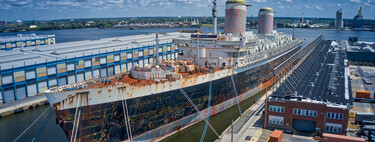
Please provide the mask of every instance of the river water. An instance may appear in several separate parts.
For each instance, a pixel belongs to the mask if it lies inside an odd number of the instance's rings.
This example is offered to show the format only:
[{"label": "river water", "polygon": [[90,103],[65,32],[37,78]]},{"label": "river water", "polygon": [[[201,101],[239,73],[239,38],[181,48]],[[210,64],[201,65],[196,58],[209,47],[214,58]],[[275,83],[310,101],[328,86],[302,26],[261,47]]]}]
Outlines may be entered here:
[{"label": "river water", "polygon": [[[18,34],[27,34],[34,33],[38,35],[55,34],[57,43],[86,40],[96,40],[102,38],[135,35],[141,34],[175,32],[179,29],[173,28],[145,29],[130,30],[126,29],[97,29],[81,29],[65,30],[43,31],[24,32],[16,33],[0,33],[0,36],[15,36]],[[24,112],[22,113],[0,118],[0,142],[5,142],[12,141],[20,135],[43,111],[49,107],[47,106],[41,106]],[[348,38],[353,36],[358,37],[360,41],[366,41],[375,42],[375,32],[359,31],[346,31],[324,30],[294,29],[295,37],[307,40],[302,44],[305,45],[314,38],[322,34],[325,39],[332,40],[347,40]],[[66,142],[68,141],[62,130],[60,128],[55,121],[55,115],[54,112],[46,126],[42,131],[37,140],[41,142]],[[230,125],[231,121],[236,119],[239,115],[238,109],[235,106],[225,111],[210,118],[210,122],[220,134]],[[199,141],[205,124],[201,122],[164,140],[172,142],[177,141]],[[49,111],[47,111],[35,125],[18,140],[20,141],[31,141],[38,132]],[[252,105],[255,99],[260,97],[263,94],[258,94],[240,104],[243,111]],[[209,128],[206,135],[205,141],[213,141],[217,138],[215,135]],[[278,31],[293,35],[293,29],[277,29]],[[203,28],[203,32],[210,32],[212,28]],[[256,33],[257,33],[257,29],[251,29]],[[224,30],[218,30],[222,32]]]}]

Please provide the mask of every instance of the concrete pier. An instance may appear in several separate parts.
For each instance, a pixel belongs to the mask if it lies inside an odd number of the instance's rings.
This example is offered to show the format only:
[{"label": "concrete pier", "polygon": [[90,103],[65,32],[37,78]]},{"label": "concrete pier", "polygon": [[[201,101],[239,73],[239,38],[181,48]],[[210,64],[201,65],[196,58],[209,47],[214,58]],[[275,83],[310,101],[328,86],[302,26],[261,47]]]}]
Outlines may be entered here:
[{"label": "concrete pier", "polygon": [[36,96],[30,97],[15,101],[4,104],[0,104],[0,118],[5,116],[22,112],[31,108],[32,108],[43,105],[49,104],[45,95],[38,95],[40,96]]}]

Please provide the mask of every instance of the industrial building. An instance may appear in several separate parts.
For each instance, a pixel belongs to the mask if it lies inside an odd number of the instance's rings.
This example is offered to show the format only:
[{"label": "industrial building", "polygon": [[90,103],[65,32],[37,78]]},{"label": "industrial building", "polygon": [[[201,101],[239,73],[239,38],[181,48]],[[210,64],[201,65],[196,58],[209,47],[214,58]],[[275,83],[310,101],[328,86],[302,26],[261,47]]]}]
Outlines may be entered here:
[{"label": "industrial building", "polygon": [[[278,89],[270,96],[266,99],[265,118],[265,127],[272,129],[274,128],[289,131],[300,131],[315,132],[315,134],[320,136],[325,133],[345,134],[348,123],[349,107],[352,103],[352,98],[350,94],[351,90],[349,76],[350,75],[348,65],[345,49],[342,42],[338,43],[334,41],[325,41],[313,51],[312,51],[310,55],[290,74],[288,78],[284,80]],[[282,76],[278,78],[283,78],[286,76]]]},{"label": "industrial building", "polygon": [[[143,66],[147,64],[153,64],[156,59],[156,45],[155,34],[150,34],[146,35],[141,35],[121,37],[109,38],[104,39],[62,43],[53,45],[43,45],[32,48],[24,48],[21,50],[16,49],[9,51],[0,51],[0,102],[5,103],[10,101],[17,100],[43,93],[44,91],[54,87],[97,78],[103,78],[120,74],[125,73],[130,70],[132,66],[136,65]],[[175,59],[178,53],[177,47],[172,43],[172,39],[179,37],[189,37],[191,34],[183,33],[169,33],[159,35],[159,61]]]},{"label": "industrial building", "polygon": [[343,14],[342,9],[338,10],[336,13],[335,24],[335,28],[339,30],[343,29],[344,28],[343,25],[344,25],[343,18]]},{"label": "industrial building", "polygon": [[45,45],[55,44],[55,35],[41,35],[31,34],[27,35],[23,34],[19,34],[16,36],[1,36],[0,39],[0,50],[11,50],[15,48],[21,48],[34,46]]},{"label": "industrial building", "polygon": [[347,49],[346,49],[348,57],[348,59],[350,62],[350,64],[365,66],[375,66],[375,44],[374,42],[370,42],[352,41],[349,41],[345,42]]}]

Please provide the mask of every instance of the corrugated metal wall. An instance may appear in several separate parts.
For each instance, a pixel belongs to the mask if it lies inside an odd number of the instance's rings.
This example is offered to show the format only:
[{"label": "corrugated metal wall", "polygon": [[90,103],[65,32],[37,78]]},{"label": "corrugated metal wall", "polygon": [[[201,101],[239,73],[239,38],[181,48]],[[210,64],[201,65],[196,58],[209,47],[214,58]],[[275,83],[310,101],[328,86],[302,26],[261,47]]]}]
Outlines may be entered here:
[{"label": "corrugated metal wall", "polygon": [[2,75],[2,84],[4,85],[5,84],[9,84],[13,82],[13,78],[12,74],[4,74],[6,75]]},{"label": "corrugated metal wall", "polygon": [[29,70],[27,71],[26,72],[26,79],[34,79],[36,77],[35,74],[35,70]]},{"label": "corrugated metal wall", "polygon": [[114,76],[114,66],[112,65],[113,66],[108,66],[108,76]]},{"label": "corrugated metal wall", "polygon": [[93,78],[100,78],[100,69],[98,68],[99,69],[94,69],[93,72]]},{"label": "corrugated metal wall", "polygon": [[60,76],[59,79],[59,84],[57,85],[62,86],[67,84],[67,77],[65,76]]},{"label": "corrugated metal wall", "polygon": [[15,100],[14,93],[14,88],[12,87],[8,88],[5,88],[4,91],[4,99],[2,99],[6,102],[10,102],[9,101]]},{"label": "corrugated metal wall", "polygon": [[[0,103],[3,103],[2,90],[0,88]],[[0,80],[0,82],[1,82],[1,81]]]},{"label": "corrugated metal wall", "polygon": [[100,77],[107,77],[107,69],[104,67],[102,67],[100,71]]},{"label": "corrugated metal wall", "polygon": [[48,82],[50,84],[48,84],[50,88],[58,86],[57,85],[57,79],[55,78],[50,78]]},{"label": "corrugated metal wall", "polygon": [[16,87],[16,93],[17,99],[22,99],[27,97],[26,94],[27,94],[26,91],[26,85],[20,85]]},{"label": "corrugated metal wall", "polygon": [[76,82],[75,74],[69,74],[68,77],[68,84],[71,84]]},{"label": "corrugated metal wall", "polygon": [[38,85],[39,89],[38,87],[39,93],[40,94],[41,94],[45,91],[48,90],[47,84],[47,80],[42,80],[44,81],[39,81]]},{"label": "corrugated metal wall", "polygon": [[85,81],[84,80],[84,72],[81,72],[77,73],[77,82]]},{"label": "corrugated metal wall", "polygon": [[37,87],[36,83],[29,83],[28,85],[27,83],[27,88],[28,96],[35,96],[37,93]]},{"label": "corrugated metal wall", "polygon": [[90,70],[86,70],[85,73],[85,80],[88,80],[92,79],[92,71]]}]

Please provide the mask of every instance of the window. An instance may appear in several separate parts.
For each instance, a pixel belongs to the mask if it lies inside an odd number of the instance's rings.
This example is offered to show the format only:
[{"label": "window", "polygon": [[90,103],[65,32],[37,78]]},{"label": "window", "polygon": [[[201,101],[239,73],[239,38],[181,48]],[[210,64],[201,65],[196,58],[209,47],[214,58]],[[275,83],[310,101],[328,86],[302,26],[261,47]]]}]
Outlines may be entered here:
[{"label": "window", "polygon": [[269,111],[278,112],[284,113],[284,109],[285,111],[284,107],[279,106],[275,106],[271,105],[269,107]]},{"label": "window", "polygon": [[341,133],[342,129],[342,125],[340,124],[326,123],[325,131],[330,132],[337,133]]},{"label": "window", "polygon": [[327,112],[327,118],[331,119],[335,119],[342,120],[343,118],[343,114],[341,113],[337,113]]},{"label": "window", "polygon": [[293,114],[297,115],[301,115],[308,116],[317,117],[317,111],[313,110],[308,110],[295,108],[294,107]]},{"label": "window", "polygon": [[283,125],[284,123],[284,117],[277,116],[269,115],[269,118],[268,123],[278,125]]}]

